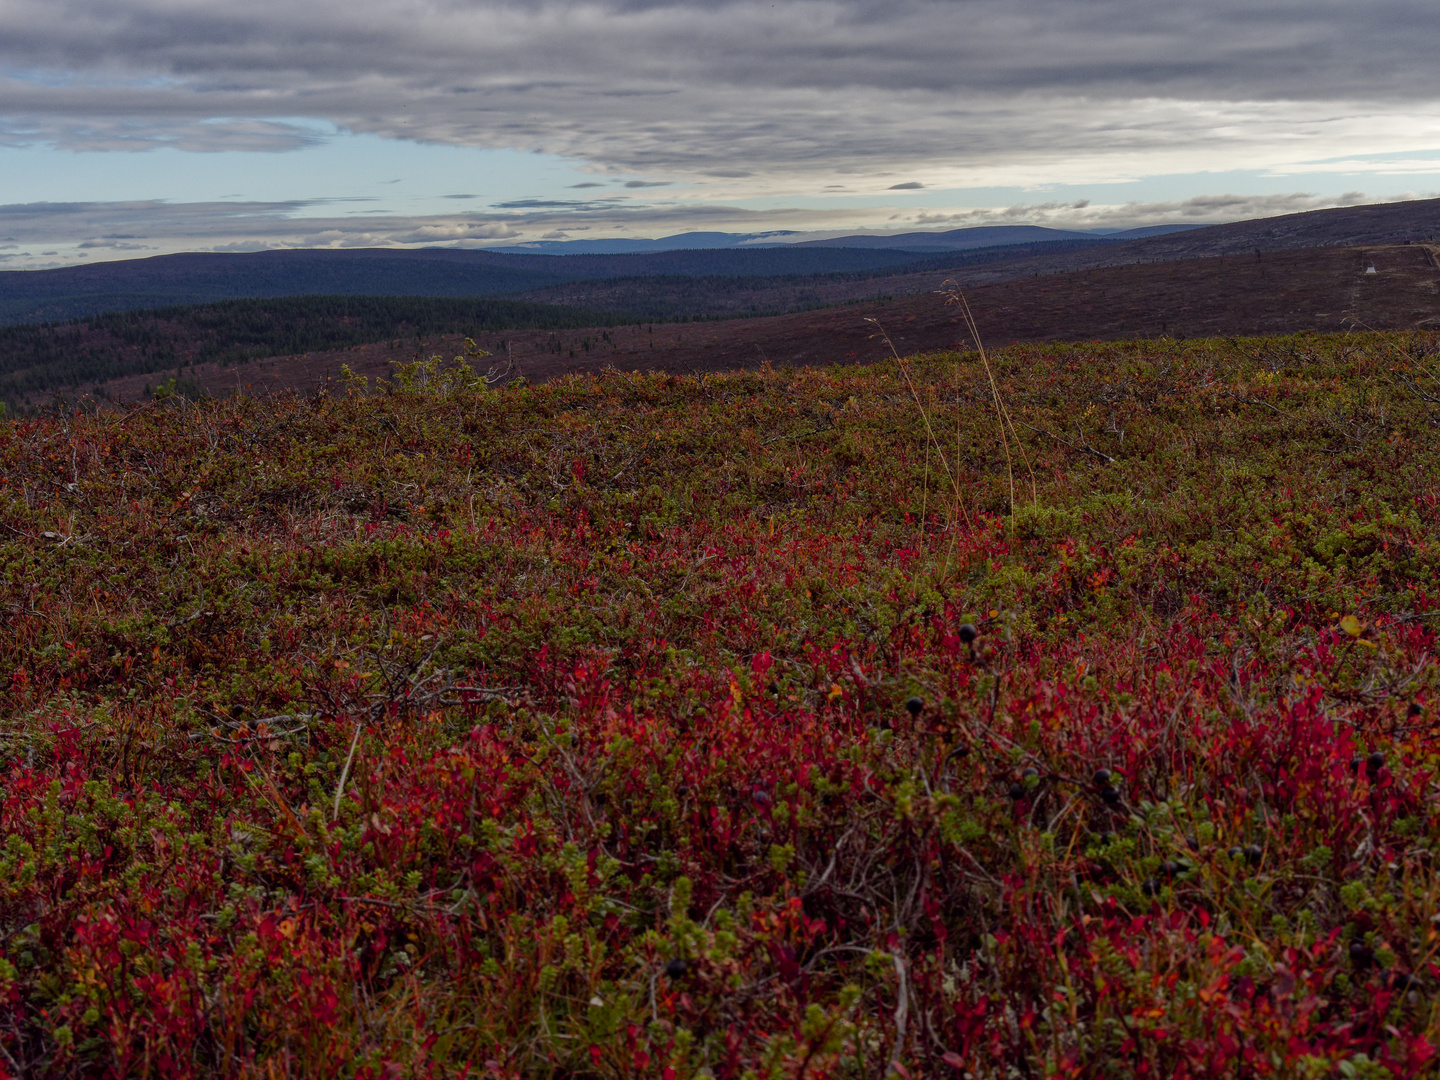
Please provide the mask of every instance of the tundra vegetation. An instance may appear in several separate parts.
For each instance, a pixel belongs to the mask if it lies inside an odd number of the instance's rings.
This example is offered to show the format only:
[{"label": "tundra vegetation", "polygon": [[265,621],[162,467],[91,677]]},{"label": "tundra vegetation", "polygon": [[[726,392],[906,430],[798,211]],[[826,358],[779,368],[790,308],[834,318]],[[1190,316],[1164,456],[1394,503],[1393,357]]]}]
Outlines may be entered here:
[{"label": "tundra vegetation", "polygon": [[1436,622],[1440,614],[1440,341],[1398,333],[1028,346],[923,356],[873,365],[687,377],[622,373],[492,386],[465,364],[414,363],[388,384],[302,398],[184,400],[0,422],[0,1073],[29,1077],[968,1077],[1423,1077],[1437,1070],[1440,917]]}]

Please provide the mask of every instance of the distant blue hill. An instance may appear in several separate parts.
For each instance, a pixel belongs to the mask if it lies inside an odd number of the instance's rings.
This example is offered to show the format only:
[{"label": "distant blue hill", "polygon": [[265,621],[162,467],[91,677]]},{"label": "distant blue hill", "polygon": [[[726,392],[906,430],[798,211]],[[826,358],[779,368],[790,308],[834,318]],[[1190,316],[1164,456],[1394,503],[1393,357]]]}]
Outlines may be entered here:
[{"label": "distant blue hill", "polygon": [[691,232],[656,238],[590,238],[578,240],[538,241],[486,250],[514,254],[545,254],[556,255],[653,253],[677,250],[755,249],[771,247],[942,252],[1070,240],[1122,240],[1139,238],[1202,227],[1191,225],[1160,225],[1127,230],[1065,230],[1034,226],[979,226],[943,231],[913,231],[904,233],[852,234],[833,238],[805,240],[803,233],[792,231],[757,233]]}]

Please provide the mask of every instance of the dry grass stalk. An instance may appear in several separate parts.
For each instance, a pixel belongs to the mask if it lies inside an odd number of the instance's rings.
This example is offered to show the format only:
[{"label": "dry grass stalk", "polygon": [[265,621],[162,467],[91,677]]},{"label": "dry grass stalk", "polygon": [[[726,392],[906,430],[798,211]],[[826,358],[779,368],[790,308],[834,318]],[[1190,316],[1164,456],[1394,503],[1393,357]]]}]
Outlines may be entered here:
[{"label": "dry grass stalk", "polygon": [[[943,446],[935,432],[930,413],[923,402],[913,379],[909,363],[900,356],[892,341],[876,318],[868,316],[865,320],[875,325],[881,338],[892,353],[911,393],[924,423],[927,435],[926,482],[926,496],[928,500],[929,446],[933,445],[952,491],[954,500],[954,512],[956,517],[963,517],[968,527],[973,524],[963,504],[959,478],[946,455]],[[922,528],[925,513],[922,503]]]},{"label": "dry grass stalk", "polygon": [[1032,503],[1038,503],[1038,483],[1008,408],[1005,404],[979,334],[976,322],[965,298],[954,281],[947,281],[942,288],[947,304],[952,304],[960,308],[968,331],[982,360],[992,392],[1003,451],[1006,459],[1012,522],[1015,511],[1015,485],[1013,463],[1009,444],[1012,437],[1028,471],[1032,488]]},{"label": "dry grass stalk", "polygon": [[[979,354],[991,388],[1002,449],[1005,456],[1012,523],[1016,506],[1014,470],[1010,443],[1013,438],[1030,479],[1033,503],[1038,503],[1038,483],[1013,419],[1000,391],[998,383],[979,334],[976,322],[965,298],[954,281],[947,281],[941,291],[946,297],[946,302],[960,308],[969,334]],[[935,430],[931,415],[919,393],[907,360],[902,357],[877,319],[869,316],[865,321],[872,322],[897,363],[923,420],[927,435],[927,442],[925,491],[922,503],[922,522],[928,502],[929,450],[933,444],[953,494],[955,518],[964,518],[967,525],[973,524],[964,504],[957,470],[961,452],[960,437],[962,429],[957,419],[955,457],[956,464],[953,469]],[[956,369],[956,391],[958,402],[959,384],[958,363]]]}]

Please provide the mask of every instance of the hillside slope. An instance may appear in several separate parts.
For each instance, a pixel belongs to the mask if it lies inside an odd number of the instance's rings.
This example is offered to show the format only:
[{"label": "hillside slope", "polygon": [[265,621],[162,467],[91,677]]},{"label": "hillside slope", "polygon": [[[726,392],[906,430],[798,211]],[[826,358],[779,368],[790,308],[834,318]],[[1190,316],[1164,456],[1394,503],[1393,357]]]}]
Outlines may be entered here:
[{"label": "hillside slope", "polygon": [[[1037,341],[1111,340],[1160,335],[1179,338],[1372,329],[1440,330],[1440,269],[1431,250],[1418,244],[1348,248],[1324,247],[1158,263],[1139,263],[1009,279],[991,264],[961,268],[953,274],[964,288],[986,344]],[[626,371],[715,372],[763,365],[875,362],[891,355],[871,319],[876,319],[902,354],[949,349],[968,339],[958,312],[937,293],[947,277],[942,270],[910,277],[916,295],[890,299],[863,298],[875,280],[848,283],[861,297],[823,309],[763,318],[494,333],[481,341],[486,348],[513,359],[532,381],[613,367]],[[373,378],[387,375],[393,362],[418,354],[452,356],[463,350],[459,336],[438,336],[418,342],[380,342],[351,349],[228,366],[206,365],[185,374],[211,393],[230,393],[238,388],[315,390],[336,377],[342,363]],[[156,377],[138,375],[104,385],[110,397],[134,401]]]}]

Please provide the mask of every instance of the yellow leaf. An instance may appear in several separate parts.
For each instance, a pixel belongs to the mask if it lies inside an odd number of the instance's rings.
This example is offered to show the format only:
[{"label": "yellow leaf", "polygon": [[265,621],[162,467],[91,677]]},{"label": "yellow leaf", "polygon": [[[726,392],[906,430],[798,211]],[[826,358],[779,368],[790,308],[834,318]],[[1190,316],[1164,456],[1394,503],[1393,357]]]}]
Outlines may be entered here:
[{"label": "yellow leaf", "polygon": [[1354,615],[1346,615],[1340,621],[1340,628],[1351,637],[1358,637],[1362,631],[1362,627],[1360,622]]}]

